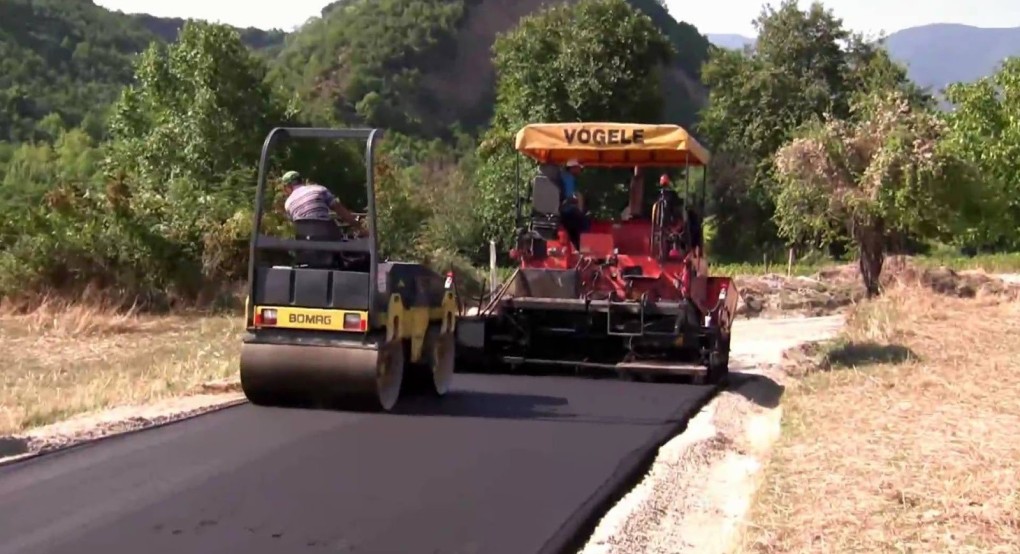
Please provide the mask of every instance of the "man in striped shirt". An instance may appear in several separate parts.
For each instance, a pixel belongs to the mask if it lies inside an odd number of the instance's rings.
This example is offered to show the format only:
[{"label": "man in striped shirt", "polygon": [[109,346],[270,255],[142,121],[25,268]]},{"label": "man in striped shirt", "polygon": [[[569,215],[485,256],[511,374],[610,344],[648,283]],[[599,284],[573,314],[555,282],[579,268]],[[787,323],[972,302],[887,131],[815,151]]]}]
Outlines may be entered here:
[{"label": "man in striped shirt", "polygon": [[343,220],[357,230],[358,234],[363,236],[366,232],[354,215],[328,189],[321,185],[308,183],[295,171],[288,171],[282,178],[284,191],[288,196],[285,202],[285,209],[291,221],[308,220],[331,220],[330,212],[334,212]]}]

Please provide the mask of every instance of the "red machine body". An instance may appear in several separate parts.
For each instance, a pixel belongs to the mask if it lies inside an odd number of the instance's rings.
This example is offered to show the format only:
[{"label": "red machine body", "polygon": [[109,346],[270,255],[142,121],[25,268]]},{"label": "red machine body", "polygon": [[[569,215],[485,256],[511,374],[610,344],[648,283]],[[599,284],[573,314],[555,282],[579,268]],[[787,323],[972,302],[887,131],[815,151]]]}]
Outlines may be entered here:
[{"label": "red machine body", "polygon": [[[700,217],[669,190],[668,178],[648,217],[590,220],[585,231],[572,236],[566,227],[566,207],[573,199],[565,198],[556,178],[556,169],[576,162],[591,167],[686,167],[707,165],[708,153],[680,127],[606,123],[532,124],[518,132],[516,149],[543,165],[531,184],[530,216],[521,211],[523,197],[518,194],[518,231],[511,257],[518,261],[518,269],[475,315],[458,319],[458,356],[465,360],[458,370],[490,372],[506,363],[518,369],[529,366],[614,369],[620,373],[656,378],[667,375],[684,375],[717,383],[727,375],[730,331],[738,297],[729,277],[709,277],[701,240]],[[645,211],[634,208],[641,195],[635,192],[631,197],[632,214]]]},{"label": "red machine body", "polygon": [[728,277],[704,277],[703,283],[697,277],[699,268],[704,273],[705,267],[699,249],[695,248],[684,251],[674,248],[660,257],[653,252],[653,225],[649,219],[634,219],[626,221],[596,220],[592,222],[589,231],[581,234],[579,249],[575,249],[562,225],[558,230],[556,241],[548,241],[545,254],[537,256],[527,252],[511,251],[511,257],[520,260],[520,268],[537,269],[577,269],[580,273],[580,286],[582,295],[599,298],[612,297],[619,301],[625,300],[649,302],[691,300],[703,311],[709,312],[731,284]]}]

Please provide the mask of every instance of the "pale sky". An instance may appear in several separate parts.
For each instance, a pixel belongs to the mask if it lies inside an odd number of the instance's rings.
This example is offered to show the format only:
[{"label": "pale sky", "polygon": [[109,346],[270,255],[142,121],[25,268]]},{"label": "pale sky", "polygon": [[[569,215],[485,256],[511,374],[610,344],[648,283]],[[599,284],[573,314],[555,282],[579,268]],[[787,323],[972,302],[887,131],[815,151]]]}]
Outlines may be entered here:
[{"label": "pale sky", "polygon": [[[887,34],[908,27],[932,23],[960,23],[984,27],[1020,27],[1020,0],[824,0],[825,4],[844,20],[845,25],[852,30],[871,34],[883,31]],[[221,22],[241,27],[280,28],[288,31],[300,25],[310,17],[318,16],[329,0],[287,0],[272,2],[261,0],[246,2],[234,0],[95,0],[98,5],[130,13],[138,12],[167,17],[195,18]],[[752,21],[758,14],[765,0],[704,0],[697,2],[686,0],[667,0],[670,11],[676,19],[693,24],[703,33],[731,33],[754,36]],[[810,0],[799,0],[802,6],[810,6]]]}]

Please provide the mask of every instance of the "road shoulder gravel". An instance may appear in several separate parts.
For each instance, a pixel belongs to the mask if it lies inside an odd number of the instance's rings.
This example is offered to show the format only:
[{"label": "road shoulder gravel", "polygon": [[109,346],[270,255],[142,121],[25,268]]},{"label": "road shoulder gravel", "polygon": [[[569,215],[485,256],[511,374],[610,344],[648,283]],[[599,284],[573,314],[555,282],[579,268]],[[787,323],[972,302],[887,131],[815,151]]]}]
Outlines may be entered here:
[{"label": "road shoulder gravel", "polygon": [[663,446],[645,478],[602,519],[580,554],[695,553],[731,552],[740,545],[745,523],[773,445],[780,435],[782,414],[780,402],[786,380],[782,367],[783,352],[807,343],[835,337],[844,322],[842,316],[763,320],[738,320],[734,330],[733,369],[729,385],[690,422],[685,432]]},{"label": "road shoulder gravel", "polygon": [[91,413],[80,414],[59,422],[0,438],[0,465],[131,432],[139,431],[180,421],[246,402],[244,397],[231,383],[215,382],[207,385],[207,392],[189,396],[170,398],[147,404],[123,406]]}]

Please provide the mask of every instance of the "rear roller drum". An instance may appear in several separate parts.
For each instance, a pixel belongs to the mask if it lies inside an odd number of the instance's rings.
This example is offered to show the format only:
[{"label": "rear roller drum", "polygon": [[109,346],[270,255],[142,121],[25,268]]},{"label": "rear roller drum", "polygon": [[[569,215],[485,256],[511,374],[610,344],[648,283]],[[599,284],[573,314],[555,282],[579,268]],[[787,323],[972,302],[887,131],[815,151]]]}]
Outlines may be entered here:
[{"label": "rear roller drum", "polygon": [[387,343],[326,346],[308,346],[255,343],[246,343],[242,346],[240,374],[242,389],[247,397],[253,404],[269,406],[300,406],[317,408],[391,411],[398,401],[404,375],[404,359],[402,342],[398,340]]}]

